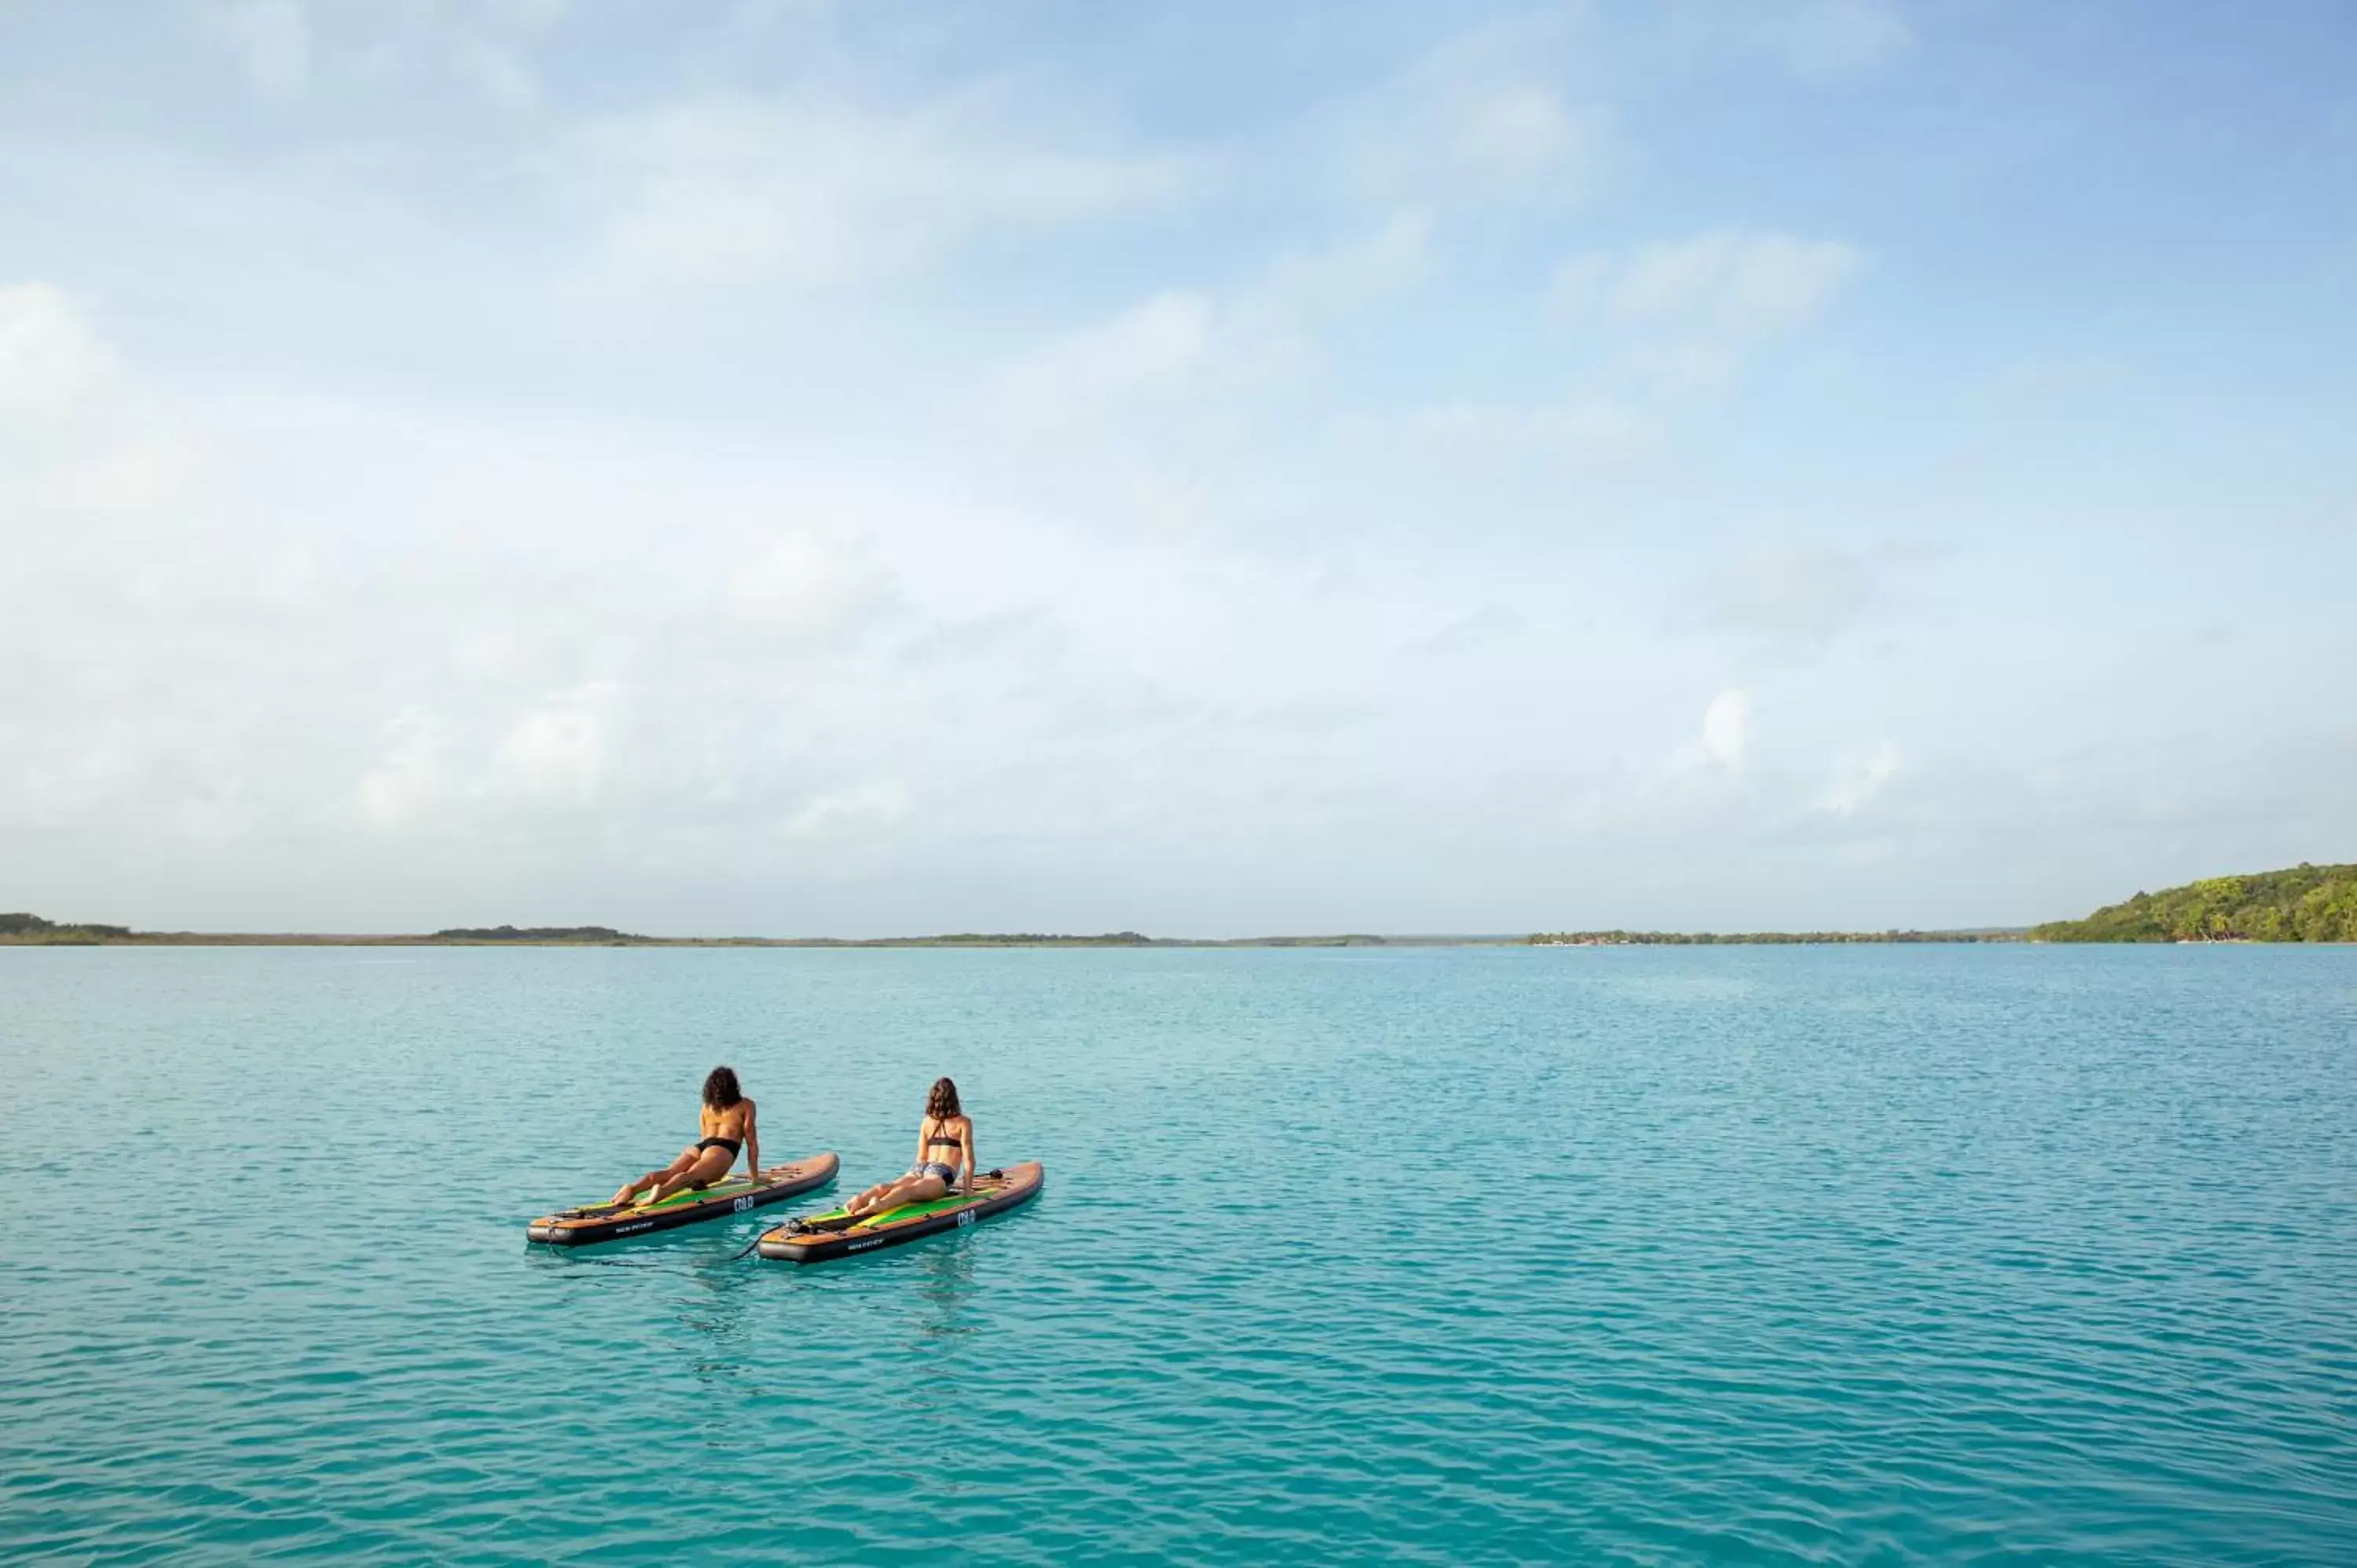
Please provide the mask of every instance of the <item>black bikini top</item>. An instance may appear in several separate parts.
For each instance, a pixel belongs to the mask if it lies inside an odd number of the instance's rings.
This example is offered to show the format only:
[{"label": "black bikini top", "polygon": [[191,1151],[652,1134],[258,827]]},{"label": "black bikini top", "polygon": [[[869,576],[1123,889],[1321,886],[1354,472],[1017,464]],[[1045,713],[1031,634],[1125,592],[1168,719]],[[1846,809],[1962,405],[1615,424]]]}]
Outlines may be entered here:
[{"label": "black bikini top", "polygon": [[946,1144],[955,1149],[963,1149],[963,1139],[946,1133],[946,1122],[937,1121],[934,1124],[935,1131],[925,1139],[925,1146],[929,1148]]}]

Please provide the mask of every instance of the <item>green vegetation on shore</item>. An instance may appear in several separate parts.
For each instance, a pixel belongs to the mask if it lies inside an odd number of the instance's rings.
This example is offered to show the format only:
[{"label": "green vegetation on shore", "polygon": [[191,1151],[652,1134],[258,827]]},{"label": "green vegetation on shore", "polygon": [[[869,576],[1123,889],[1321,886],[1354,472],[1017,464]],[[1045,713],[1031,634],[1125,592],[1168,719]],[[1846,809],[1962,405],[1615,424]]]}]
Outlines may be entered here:
[{"label": "green vegetation on shore", "polygon": [[83,923],[59,924],[28,913],[0,913],[0,941],[38,945],[83,945],[132,940],[135,934],[125,927]]},{"label": "green vegetation on shore", "polygon": [[2011,929],[1984,929],[1946,931],[1889,930],[1879,932],[1806,932],[1684,933],[1618,930],[1539,933],[1526,939],[1531,945],[1603,946],[1657,945],[1788,945],[1809,944],[1966,943],[2018,940],[2023,933]]},{"label": "green vegetation on shore", "polygon": [[922,937],[879,939],[810,939],[792,945],[847,947],[1148,947],[1161,944],[1137,932],[1127,931],[1095,935],[1027,933],[951,933]]},{"label": "green vegetation on shore", "polygon": [[2029,934],[2033,940],[2058,942],[2153,942],[2223,940],[2277,942],[2357,942],[2357,865],[2302,865],[2293,869],[2207,879],[2155,894],[2139,892],[2125,902],[2101,908],[2084,919],[2041,924]]},{"label": "green vegetation on shore", "polygon": [[563,928],[516,928],[508,924],[493,928],[452,928],[436,931],[429,940],[454,943],[490,943],[508,942],[527,944],[643,943],[653,940],[599,926]]},{"label": "green vegetation on shore", "polygon": [[2046,942],[2159,942],[2216,940],[2357,943],[2357,865],[2301,865],[2293,869],[2204,880],[2105,908],[2081,920],[2054,922],[2029,929],[1720,933],[1602,930],[1541,932],[1527,937],[1329,935],[1217,939],[1152,938],[1133,930],[1091,935],[968,932],[878,939],[666,938],[641,936],[605,926],[447,928],[428,935],[332,935],[139,932],[118,925],[54,922],[28,913],[0,914],[0,945],[334,945],[375,946],[484,945],[827,948],[1180,948],[1532,945],[1542,946],[1724,945]]},{"label": "green vegetation on shore", "polygon": [[113,925],[55,923],[30,914],[0,915],[0,945],[286,946],[546,946],[739,947],[837,949],[930,948],[1151,948],[1405,946],[1492,944],[1513,939],[1489,937],[1384,937],[1362,934],[1212,940],[1156,938],[1131,931],[1087,935],[1037,933],[962,933],[870,939],[812,938],[665,938],[634,934],[606,926],[447,928],[429,934],[356,934],[146,932]]}]

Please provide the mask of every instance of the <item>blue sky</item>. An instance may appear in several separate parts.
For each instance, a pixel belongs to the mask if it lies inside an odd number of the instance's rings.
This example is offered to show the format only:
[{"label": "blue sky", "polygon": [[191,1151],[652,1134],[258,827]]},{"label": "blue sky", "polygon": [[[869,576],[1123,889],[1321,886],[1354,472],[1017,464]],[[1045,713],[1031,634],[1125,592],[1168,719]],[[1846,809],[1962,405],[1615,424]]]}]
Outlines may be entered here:
[{"label": "blue sky", "polygon": [[179,7],[0,6],[0,907],[169,928],[368,929],[587,919],[676,934],[1140,929],[1168,934],[2002,924],[2052,917],[2196,875],[2357,854],[2357,15],[2331,0],[2225,7],[1833,0],[1484,6],[348,4],[231,0]]}]

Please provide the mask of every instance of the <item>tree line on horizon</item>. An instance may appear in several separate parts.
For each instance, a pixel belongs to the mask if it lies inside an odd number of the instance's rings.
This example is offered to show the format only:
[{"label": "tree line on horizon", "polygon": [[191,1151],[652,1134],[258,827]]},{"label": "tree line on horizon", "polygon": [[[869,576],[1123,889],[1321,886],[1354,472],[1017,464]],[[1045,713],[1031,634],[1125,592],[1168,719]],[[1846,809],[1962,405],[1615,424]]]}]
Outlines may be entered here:
[{"label": "tree line on horizon", "polygon": [[491,928],[448,928],[433,932],[432,940],[474,943],[512,942],[532,943],[569,942],[589,943],[607,942],[646,942],[654,940],[601,926],[523,928],[504,925]]},{"label": "tree line on horizon", "polygon": [[[2142,892],[2079,920],[2050,922],[2026,929],[1689,933],[1616,929],[1534,933],[1523,940],[1529,945],[1751,945],[2006,942],[2172,942],[2232,940],[2270,942],[2357,942],[2357,865],[2302,865],[2291,869],[2205,879],[2156,894]],[[1202,941],[1151,938],[1133,930],[1092,935],[969,932],[892,939],[652,939],[602,926],[518,928],[446,928],[428,936],[358,938],[378,943],[607,943],[663,945],[782,945],[816,947],[1216,946],[1385,946],[1381,936],[1277,937]],[[307,941],[357,940],[288,936],[257,939],[192,933],[153,933],[97,922],[57,922],[22,911],[0,914],[0,945],[83,945],[114,942],[205,945],[250,940]]]},{"label": "tree line on horizon", "polygon": [[27,912],[0,913],[0,940],[27,943],[48,943],[61,945],[77,945],[134,939],[135,933],[127,927],[90,923],[57,923]]},{"label": "tree line on horizon", "polygon": [[2030,940],[2055,942],[2173,942],[2233,940],[2269,942],[2357,942],[2357,865],[2303,865],[2291,869],[2205,879],[2158,893],[2139,892],[2125,902],[2106,907],[2080,920],[2053,922],[2031,929]]},{"label": "tree line on horizon", "polygon": [[1688,933],[1617,930],[1535,933],[1526,940],[1529,945],[1619,946],[1623,945],[1776,945],[1993,942],[2022,940],[2019,931],[1929,931],[1892,929],[1880,932],[1815,931],[1808,932]]}]

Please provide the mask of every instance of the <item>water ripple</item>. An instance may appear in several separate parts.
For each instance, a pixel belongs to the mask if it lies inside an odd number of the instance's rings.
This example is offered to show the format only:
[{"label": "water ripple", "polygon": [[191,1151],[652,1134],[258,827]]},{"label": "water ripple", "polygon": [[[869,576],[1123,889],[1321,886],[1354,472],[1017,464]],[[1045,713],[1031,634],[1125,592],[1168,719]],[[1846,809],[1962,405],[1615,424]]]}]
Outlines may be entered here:
[{"label": "water ripple", "polygon": [[[936,1561],[953,1546],[979,1562],[1958,1562],[2341,1563],[2356,1535],[2357,951],[2090,952],[1992,950],[1121,953],[442,952],[372,966],[321,950],[0,950],[0,1177],[32,1197],[1,1215],[0,1556],[97,1562],[337,1556],[389,1562]],[[849,1176],[902,1166],[914,1098],[938,1070],[959,1076],[994,1158],[1042,1157],[1054,1174],[1040,1202],[988,1227],[834,1268],[802,1271],[734,1257],[767,1220],[752,1216],[576,1256],[523,1248],[521,1221],[677,1144],[694,1086],[716,1054],[744,1071],[773,1147],[841,1149]],[[59,1139],[100,1107],[121,1144]]]}]

